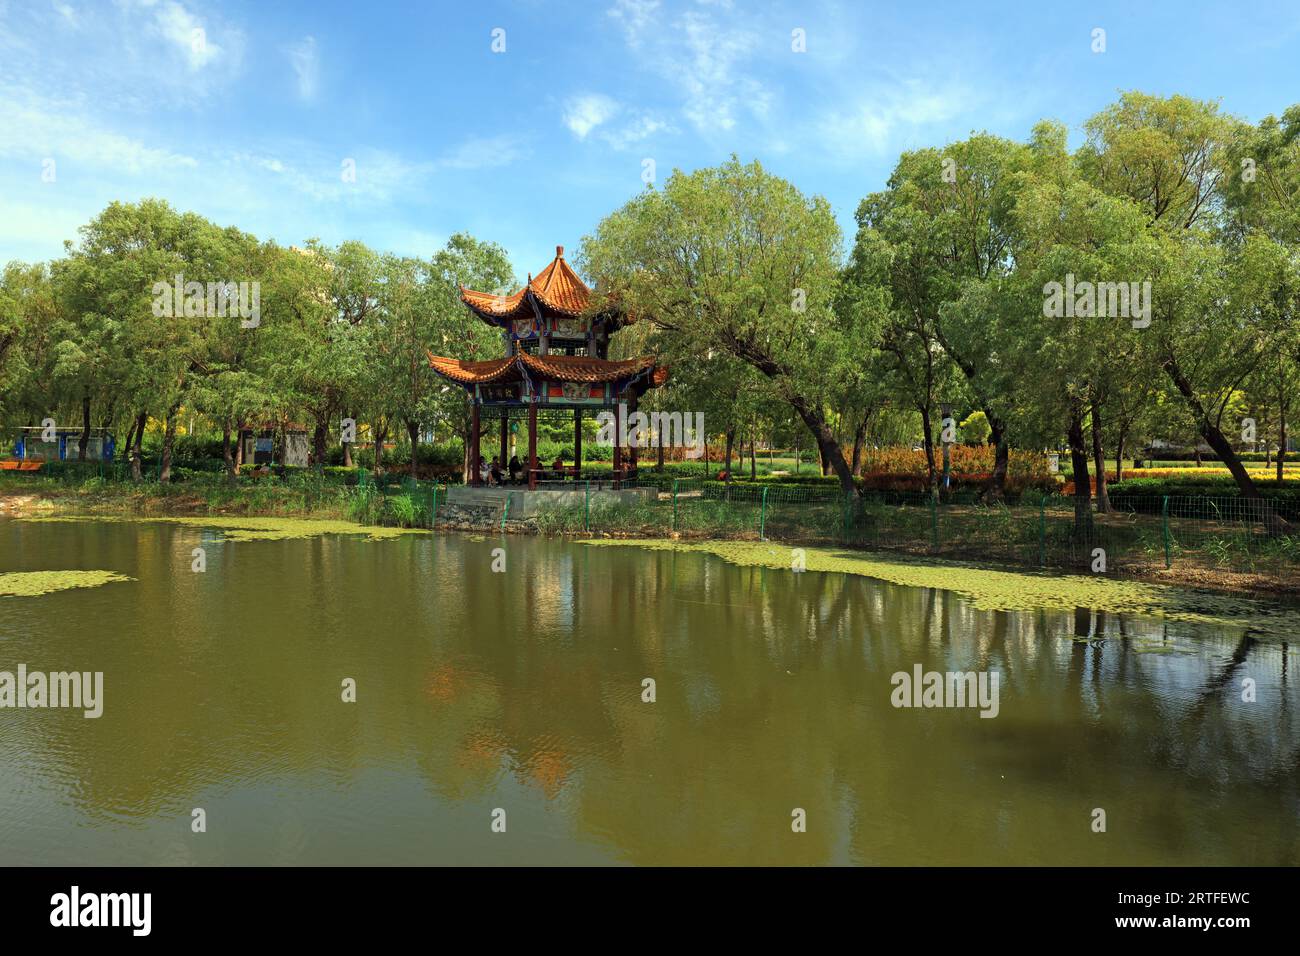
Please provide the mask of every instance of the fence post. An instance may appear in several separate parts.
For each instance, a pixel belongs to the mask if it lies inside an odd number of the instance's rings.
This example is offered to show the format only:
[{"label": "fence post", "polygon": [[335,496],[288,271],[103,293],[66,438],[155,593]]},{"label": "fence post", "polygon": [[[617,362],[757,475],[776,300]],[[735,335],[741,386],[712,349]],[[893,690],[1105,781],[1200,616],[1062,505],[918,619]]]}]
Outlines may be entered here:
[{"label": "fence post", "polygon": [[584,528],[586,532],[590,533],[590,479],[587,479],[585,485],[584,508]]},{"label": "fence post", "polygon": [[430,530],[436,529],[436,517],[438,493],[438,486],[435,478],[432,487],[430,509]]},{"label": "fence post", "polygon": [[1171,545],[1169,529],[1169,495],[1164,495],[1162,505],[1162,532],[1165,557],[1165,564],[1167,570],[1171,567]]},{"label": "fence post", "polygon": [[677,513],[678,483],[679,479],[674,478],[672,492],[672,530],[675,532],[677,528]]},{"label": "fence post", "polygon": [[1045,566],[1045,544],[1046,536],[1045,503],[1046,499],[1044,496],[1040,501],[1040,511],[1039,530],[1040,534],[1039,561],[1040,568]]},{"label": "fence post", "polygon": [[765,519],[767,506],[768,488],[765,486],[762,490],[761,508],[760,515],[760,540],[766,540],[765,535]]}]

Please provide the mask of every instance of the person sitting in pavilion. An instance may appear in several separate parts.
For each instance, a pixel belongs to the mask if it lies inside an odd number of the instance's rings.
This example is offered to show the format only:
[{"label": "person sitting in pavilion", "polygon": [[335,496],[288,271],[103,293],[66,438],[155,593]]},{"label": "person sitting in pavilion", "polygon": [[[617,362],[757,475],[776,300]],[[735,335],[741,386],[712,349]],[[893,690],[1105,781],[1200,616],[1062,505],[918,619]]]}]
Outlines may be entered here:
[{"label": "person sitting in pavilion", "polygon": [[499,458],[493,457],[492,464],[489,473],[489,484],[498,486],[503,484],[503,473],[501,467],[501,463]]},{"label": "person sitting in pavilion", "polygon": [[518,483],[520,479],[519,477],[523,470],[523,466],[519,460],[518,455],[512,455],[508,465],[508,470],[511,483]]},{"label": "person sitting in pavilion", "polygon": [[480,482],[487,483],[490,476],[490,470],[486,459],[481,455],[478,456],[477,468]]},{"label": "person sitting in pavilion", "polygon": [[552,465],[555,478],[559,479],[563,479],[565,475],[564,470],[564,466],[562,456],[557,455],[557,457]]}]

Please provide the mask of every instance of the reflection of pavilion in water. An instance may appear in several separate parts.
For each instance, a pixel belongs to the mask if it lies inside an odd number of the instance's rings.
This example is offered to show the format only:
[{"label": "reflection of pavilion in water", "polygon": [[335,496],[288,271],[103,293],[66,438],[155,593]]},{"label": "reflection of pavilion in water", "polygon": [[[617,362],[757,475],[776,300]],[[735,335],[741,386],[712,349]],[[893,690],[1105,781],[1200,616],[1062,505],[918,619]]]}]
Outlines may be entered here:
[{"label": "reflection of pavilion in water", "polygon": [[[143,642],[140,653],[158,656],[138,694],[118,681],[114,733],[129,732],[134,750],[161,755],[147,767],[101,759],[95,730],[70,721],[26,721],[23,740],[80,782],[69,794],[92,814],[152,815],[212,785],[233,786],[271,773],[308,776],[324,771],[343,784],[369,766],[415,769],[428,789],[453,805],[490,797],[507,774],[571,817],[574,831],[596,837],[630,862],[739,859],[751,862],[826,862],[844,853],[863,861],[898,860],[879,840],[883,813],[898,846],[926,844],[922,822],[943,819],[993,840],[987,815],[1001,773],[1057,794],[1081,763],[1160,796],[1163,785],[1270,800],[1300,811],[1295,773],[1300,741],[1287,645],[1243,637],[1188,636],[1188,627],[1125,615],[983,612],[949,592],[904,588],[849,576],[735,567],[696,555],[634,551],[616,553],[538,540],[512,546],[510,575],[491,574],[483,544],[453,539],[438,544],[448,551],[424,573],[448,575],[413,593],[401,550],[384,547],[360,561],[357,542],[323,541],[311,545],[325,575],[349,579],[349,591],[405,609],[419,636],[408,641],[400,628],[381,632],[384,664],[361,681],[363,705],[350,712],[317,691],[352,661],[359,635],[323,642],[307,637],[268,656],[251,637],[186,638],[191,673],[220,673],[231,655],[260,662],[233,703],[213,704],[211,683],[154,687],[151,676],[174,668],[173,642]],[[888,675],[919,662],[928,669],[1001,671],[1003,705],[996,721],[899,714],[888,707]],[[743,843],[789,806],[805,806],[812,820],[835,821],[795,847]],[[942,760],[971,765],[968,804],[960,807],[932,778]],[[1296,813],[1251,824],[1293,854]],[[179,586],[162,567],[139,583],[146,603]],[[1021,803],[1016,817],[1050,828],[1050,811]],[[1242,706],[1239,680],[1249,675],[1259,683],[1259,703]],[[642,704],[639,681],[649,675],[658,682],[658,703]],[[918,737],[918,719],[943,720],[942,730]],[[923,745],[932,751],[901,760],[897,751]],[[888,816],[906,792],[909,817]],[[1171,807],[1169,826],[1188,826],[1179,807]],[[179,733],[187,753],[174,759]]]}]

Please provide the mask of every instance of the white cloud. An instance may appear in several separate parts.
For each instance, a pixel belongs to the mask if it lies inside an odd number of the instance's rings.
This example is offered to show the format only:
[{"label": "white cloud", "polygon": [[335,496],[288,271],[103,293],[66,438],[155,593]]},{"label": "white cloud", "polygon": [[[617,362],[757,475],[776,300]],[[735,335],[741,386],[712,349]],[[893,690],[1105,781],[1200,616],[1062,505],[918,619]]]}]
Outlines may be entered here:
[{"label": "white cloud", "polygon": [[590,132],[613,118],[620,110],[619,104],[609,97],[601,94],[586,94],[569,99],[565,107],[563,121],[570,131],[581,140],[586,138]]},{"label": "white cloud", "polygon": [[608,15],[621,25],[629,46],[635,47],[639,46],[645,33],[652,28],[660,5],[658,0],[616,0],[615,5],[608,11]]},{"label": "white cloud", "polygon": [[291,65],[296,75],[298,94],[304,100],[311,100],[315,96],[319,79],[319,60],[315,36],[308,35],[287,49]]},{"label": "white cloud", "polygon": [[225,51],[214,39],[209,37],[207,29],[198,18],[174,0],[165,0],[154,8],[154,28],[158,34],[181,50],[191,71],[197,71],[222,57]]},{"label": "white cloud", "polygon": [[[643,68],[658,74],[681,99],[682,113],[691,126],[704,133],[732,130],[743,111],[763,120],[772,102],[772,95],[749,70],[759,57],[763,33],[751,27],[737,25],[734,16],[722,23],[705,9],[689,10],[670,20],[664,20],[658,0],[618,0],[608,13],[622,28],[626,42]],[[725,5],[712,5],[724,10]]]},{"label": "white cloud", "polygon": [[529,149],[516,137],[509,134],[490,137],[478,137],[467,140],[448,151],[438,158],[433,165],[437,168],[448,169],[470,170],[505,166],[529,155]]},{"label": "white cloud", "polygon": [[658,133],[675,133],[676,129],[666,122],[647,114],[643,114],[617,129],[610,129],[600,134],[603,139],[616,149],[625,149]]},{"label": "white cloud", "polygon": [[900,147],[902,138],[913,134],[927,126],[945,123],[968,111],[973,105],[965,87],[957,81],[926,81],[914,79],[894,81],[893,86],[871,88],[867,94],[849,105],[832,108],[822,113],[816,123],[816,135],[832,152],[843,158],[885,154]]},{"label": "white cloud", "polygon": [[36,162],[52,157],[59,166],[69,160],[83,168],[108,169],[134,174],[172,168],[197,166],[198,162],[194,157],[165,148],[150,146],[138,139],[121,134],[105,127],[85,113],[73,102],[41,98],[29,90],[3,85],[0,89],[0,126],[7,134],[0,139],[0,156]]}]

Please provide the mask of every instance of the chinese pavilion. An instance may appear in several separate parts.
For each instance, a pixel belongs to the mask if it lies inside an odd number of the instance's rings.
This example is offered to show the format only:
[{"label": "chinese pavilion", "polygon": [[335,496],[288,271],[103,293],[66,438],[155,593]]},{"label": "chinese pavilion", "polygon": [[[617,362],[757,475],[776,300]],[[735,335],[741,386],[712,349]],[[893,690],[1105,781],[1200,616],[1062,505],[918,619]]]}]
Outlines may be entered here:
[{"label": "chinese pavilion", "polygon": [[[501,330],[504,347],[503,358],[474,362],[429,354],[430,365],[439,375],[465,388],[472,403],[470,456],[471,484],[481,484],[478,464],[483,419],[499,419],[501,464],[504,470],[509,454],[510,419],[527,417],[528,439],[527,472],[529,489],[535,489],[544,472],[537,461],[537,425],[539,413],[573,415],[575,463],[566,473],[576,478],[581,472],[583,410],[611,410],[617,437],[622,435],[621,405],[634,410],[641,394],[666,382],[668,371],[649,356],[623,360],[607,359],[610,336],[634,319],[618,309],[589,314],[591,291],[565,260],[563,246],[557,246],[555,260],[511,295],[480,292],[461,287],[461,301],[484,322]],[[632,447],[629,465],[625,467],[618,439],[613,452],[614,485],[636,474],[636,448]]]}]

